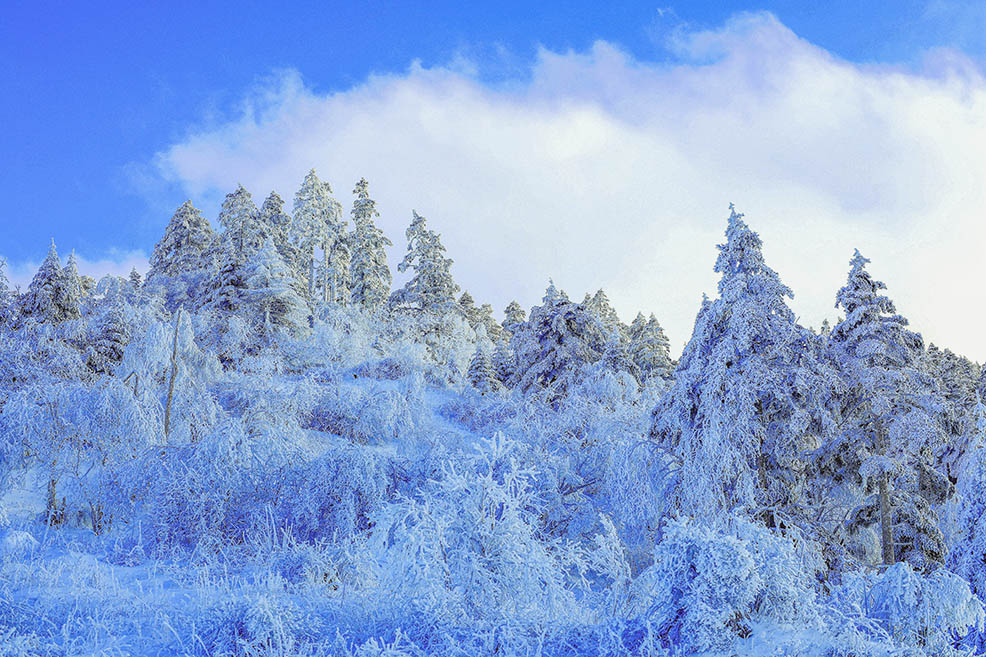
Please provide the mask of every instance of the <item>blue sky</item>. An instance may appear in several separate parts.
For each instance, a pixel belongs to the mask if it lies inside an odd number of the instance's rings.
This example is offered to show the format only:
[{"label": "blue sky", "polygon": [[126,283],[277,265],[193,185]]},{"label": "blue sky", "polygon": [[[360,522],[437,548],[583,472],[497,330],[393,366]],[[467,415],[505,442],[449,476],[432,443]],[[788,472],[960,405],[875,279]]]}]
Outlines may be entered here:
[{"label": "blue sky", "polygon": [[[542,3],[534,15],[529,2],[468,3],[454,2],[390,3],[294,3],[282,10],[269,3],[163,3],[7,3],[0,29],[0,87],[6,90],[0,103],[0,125],[5,125],[0,157],[7,165],[0,182],[4,202],[2,252],[11,261],[43,258],[49,237],[94,257],[115,249],[148,251],[159,235],[162,208],[134,188],[128,166],[145,161],[193,124],[223,116],[257,78],[286,67],[300,71],[308,85],[319,91],[345,89],[363,81],[370,72],[404,71],[414,59],[427,66],[442,64],[463,53],[477,58],[491,77],[522,75],[540,44],[553,51],[585,50],[597,39],[612,41],[642,60],[661,60],[671,56],[663,46],[665,36],[683,23],[695,28],[717,26],[736,11],[766,8],[801,37],[853,61],[911,62],[920,50],[941,45],[957,47],[979,58],[984,54],[986,24],[975,30],[952,24],[966,19],[960,9],[909,1],[808,3],[793,1],[752,5],[734,2],[676,4],[661,8],[654,3]],[[180,190],[168,199],[154,197],[169,207],[181,198]]]},{"label": "blue sky", "polygon": [[[151,251],[173,209],[190,195],[211,218],[230,180],[274,185],[288,199],[299,171],[310,165],[329,172],[339,198],[348,204],[349,181],[365,173],[333,157],[333,136],[324,136],[326,154],[309,163],[284,158],[284,178],[255,172],[265,164],[234,157],[260,147],[249,140],[284,123],[266,116],[245,127],[247,111],[282,115],[292,107],[315,107],[349,126],[355,114],[334,114],[336,105],[378,92],[381,102],[405,103],[411,90],[453,94],[427,106],[430,113],[454,106],[454,97],[479,98],[497,126],[506,107],[537,123],[545,103],[582,103],[588,115],[553,113],[551,125],[581,128],[601,117],[600,130],[640,126],[648,106],[691,123],[685,103],[696,81],[719,70],[709,59],[737,63],[722,90],[748,92],[763,81],[794,80],[798,72],[774,70],[784,58],[826,68],[837,85],[839,71],[852,70],[862,85],[884,85],[888,93],[863,120],[879,131],[898,120],[890,107],[901,101],[897,73],[924,90],[908,102],[907,121],[947,92],[961,114],[963,97],[977,91],[986,53],[986,3],[932,2],[770,2],[754,5],[729,2],[668,4],[542,3],[532,15],[529,2],[457,3],[293,3],[283,10],[264,3],[98,3],[7,3],[0,29],[0,108],[3,210],[0,216],[0,251],[22,281],[28,266],[41,260],[52,236],[63,253],[73,248],[97,269],[138,262]],[[520,253],[505,241],[497,255],[471,269],[465,259],[485,257],[460,238],[459,277],[502,308],[502,294],[535,303],[540,279],[512,293],[492,286],[490,267],[510,265],[510,254],[547,261],[542,269],[521,269],[525,275],[565,275],[573,262],[553,261],[550,246]],[[867,188],[848,188],[853,169],[826,189],[841,198],[819,223],[832,220],[845,240],[882,225],[869,206],[896,183],[891,175]],[[442,226],[442,189],[403,193],[384,176],[400,177],[369,162],[395,217],[387,230],[397,243],[413,204],[430,200],[440,226],[455,240],[455,225]],[[627,314],[656,292],[619,273],[599,276]],[[716,216],[681,239],[695,239],[700,263],[710,270],[723,217]],[[766,197],[737,198],[738,182],[713,207],[734,200],[753,217],[763,209],[768,233],[775,208]],[[662,94],[682,94],[678,106],[635,92],[636,75],[664,75]],[[872,153],[914,141],[913,153],[945,140],[923,132],[858,153],[859,166]],[[969,195],[930,199],[930,192],[902,210],[914,213],[945,207]],[[373,131],[386,141],[401,118],[397,111],[377,116]],[[840,281],[836,277],[807,316],[816,324]],[[511,213],[539,202],[510,185]],[[804,152],[781,171],[808,169],[816,158]],[[685,288],[693,298],[711,287],[707,276]],[[546,205],[530,221],[561,222]],[[369,79],[372,73],[405,86],[403,91]],[[694,305],[676,301],[682,318],[694,317]],[[594,285],[572,269],[571,287]],[[744,11],[761,17],[754,28],[738,18]],[[830,124],[833,111],[813,117],[813,125]],[[914,240],[889,247],[889,256],[906,251]],[[725,129],[728,120],[706,126],[706,136]],[[848,254],[832,256],[843,277]],[[765,177],[778,157],[772,154],[759,169]],[[435,164],[434,187],[442,187],[444,173]],[[672,321],[679,333],[688,333],[685,319]],[[854,245],[838,240],[839,249],[850,254]],[[252,189],[259,202],[269,189]],[[664,232],[692,230],[675,224]],[[700,150],[694,141],[676,147]],[[885,233],[868,237],[878,246]],[[827,132],[809,146],[825,143]],[[419,147],[435,153],[434,142]]]}]

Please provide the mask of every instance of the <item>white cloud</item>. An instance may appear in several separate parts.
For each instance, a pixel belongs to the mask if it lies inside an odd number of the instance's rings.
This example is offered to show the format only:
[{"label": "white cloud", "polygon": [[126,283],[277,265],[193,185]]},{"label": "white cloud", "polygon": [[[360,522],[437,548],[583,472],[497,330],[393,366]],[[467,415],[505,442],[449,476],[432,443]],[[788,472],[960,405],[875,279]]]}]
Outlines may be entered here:
[{"label": "white cloud", "polygon": [[[91,276],[97,281],[107,274],[127,277],[134,267],[143,275],[149,268],[147,255],[140,251],[112,251],[105,257],[93,260],[76,252],[77,264],[80,274]],[[25,293],[41,263],[37,262],[10,262],[6,269],[7,275],[12,287],[19,286],[21,291]],[[60,254],[63,266],[68,254]]]},{"label": "white cloud", "polygon": [[239,119],[198,129],[160,153],[155,161],[164,178],[181,184],[213,217],[222,195],[241,181],[260,200],[273,188],[288,199],[313,165],[347,205],[353,181],[366,175],[382,212],[381,225],[397,245],[390,255],[394,266],[403,250],[403,233],[414,207],[444,236],[461,285],[499,309],[514,297],[528,306],[539,300],[549,275],[574,297],[603,286],[625,319],[640,310],[656,312],[678,348],[689,337],[702,292],[715,293],[715,244],[722,241],[728,202],[735,202],[764,240],[767,260],[797,294],[792,304],[804,324],[817,325],[836,314],[833,304],[855,247],[871,258],[874,275],[888,282],[890,295],[925,338],[986,361],[982,327],[986,321],[978,262],[986,237],[986,83],[975,66],[955,53],[933,52],[925,72],[863,66],[843,61],[796,36],[769,14],[742,14],[717,30],[676,34],[676,63],[642,63],[605,41],[582,53],[541,52],[528,75],[505,83],[483,84],[461,60],[445,68],[424,69],[414,64],[405,74],[375,76],[342,93],[318,94],[306,87],[296,73],[284,72],[247,96]]}]

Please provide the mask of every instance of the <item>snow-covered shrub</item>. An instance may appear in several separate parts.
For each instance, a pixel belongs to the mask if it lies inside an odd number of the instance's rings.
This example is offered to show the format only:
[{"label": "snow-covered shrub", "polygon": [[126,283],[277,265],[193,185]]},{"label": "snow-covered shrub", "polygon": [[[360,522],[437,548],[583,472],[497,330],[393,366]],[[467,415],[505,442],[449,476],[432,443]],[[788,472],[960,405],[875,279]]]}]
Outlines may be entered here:
[{"label": "snow-covered shrub", "polygon": [[379,561],[379,593],[396,614],[418,614],[440,627],[500,628],[508,637],[514,627],[545,627],[584,618],[568,580],[578,563],[576,552],[562,542],[544,538],[538,528],[542,509],[531,486],[534,473],[519,467],[512,453],[514,445],[500,435],[484,445],[483,451],[458,465],[448,462],[440,479],[428,482],[415,498],[406,498],[385,507],[374,518],[375,525],[370,544]]},{"label": "snow-covered shrub", "polygon": [[294,650],[298,645],[298,637],[302,630],[303,619],[297,606],[284,597],[267,594],[249,598],[239,597],[224,600],[208,611],[201,623],[202,628],[199,638],[209,655],[228,657],[257,657],[294,654]]},{"label": "snow-covered shrub", "polygon": [[803,573],[790,543],[740,519],[734,520],[735,529],[728,531],[686,519],[670,521],[654,553],[654,564],[638,576],[633,583],[628,611],[631,615],[643,617],[655,624],[663,645],[698,651],[726,650],[738,638],[750,636],[756,623],[764,621],[810,624],[817,618],[810,578]]},{"label": "snow-covered shrub", "polygon": [[134,478],[133,465],[160,436],[159,418],[140,403],[131,390],[116,379],[103,379],[91,387],[80,383],[67,382],[45,387],[32,386],[16,393],[5,404],[0,422],[4,433],[17,441],[30,455],[30,461],[38,464],[48,481],[48,521],[57,524],[68,522],[86,525],[99,534],[110,527],[114,510],[122,511],[126,517],[132,512],[131,501],[142,495],[140,477]]},{"label": "snow-covered shrub", "polygon": [[300,463],[285,474],[278,518],[285,526],[290,527],[294,536],[305,541],[321,540],[335,542],[344,540],[371,527],[371,519],[385,500],[390,482],[387,463],[374,452],[351,445],[339,445],[330,447],[308,463]]},{"label": "snow-covered shrub", "polygon": [[955,650],[960,638],[975,629],[983,630],[984,606],[971,592],[967,582],[942,568],[926,576],[916,571],[906,562],[900,562],[878,574],[851,573],[844,576],[844,584],[834,591],[830,603],[830,624],[836,632],[863,640],[888,641],[904,649],[910,649],[918,654],[936,657],[960,653]]}]

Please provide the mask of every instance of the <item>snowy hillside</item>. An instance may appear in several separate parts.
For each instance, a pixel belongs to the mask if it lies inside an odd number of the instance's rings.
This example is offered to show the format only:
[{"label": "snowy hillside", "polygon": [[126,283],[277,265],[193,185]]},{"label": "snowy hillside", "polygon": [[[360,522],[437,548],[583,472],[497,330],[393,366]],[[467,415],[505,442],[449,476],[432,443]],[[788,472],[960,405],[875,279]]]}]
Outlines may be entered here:
[{"label": "snowy hillside", "polygon": [[731,208],[717,262],[718,296],[701,302],[691,338],[677,362],[652,308],[626,324],[600,289],[577,302],[550,282],[542,302],[528,311],[511,302],[498,322],[492,308],[459,288],[440,235],[415,211],[406,232],[405,284],[396,291],[368,182],[357,182],[349,215],[313,170],[304,180],[289,211],[275,192],[258,207],[242,185],[226,197],[215,229],[189,201],[176,210],[156,247],[147,274],[93,281],[70,256],[64,264],[53,245],[27,291],[11,291],[0,267],[0,655],[740,655],[986,655],[982,597],[986,597],[986,370],[953,352],[923,343],[856,251],[843,289],[832,291],[841,319],[816,331],[800,325],[786,302],[793,294],[764,260],[758,235]]}]

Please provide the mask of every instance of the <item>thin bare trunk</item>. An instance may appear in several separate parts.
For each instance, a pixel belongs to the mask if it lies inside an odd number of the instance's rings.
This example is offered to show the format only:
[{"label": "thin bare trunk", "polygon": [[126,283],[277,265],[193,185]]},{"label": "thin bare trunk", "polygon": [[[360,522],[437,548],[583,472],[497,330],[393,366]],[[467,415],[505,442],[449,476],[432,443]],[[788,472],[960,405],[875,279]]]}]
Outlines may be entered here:
[{"label": "thin bare trunk", "polygon": [[173,342],[173,350],[171,358],[171,371],[168,392],[165,409],[164,427],[165,437],[167,437],[170,431],[170,417],[174,388],[177,372],[177,352],[178,338],[182,309],[179,308],[176,320]]},{"label": "thin bare trunk", "polygon": [[323,279],[322,283],[323,291],[323,302],[329,302],[329,260],[330,250],[328,240],[323,243]]},{"label": "thin bare trunk", "polygon": [[[879,484],[879,494],[882,556],[884,564],[889,566],[895,564],[895,551],[892,527],[891,508],[888,479],[886,473],[880,475]],[[875,421],[875,428],[878,448],[882,455],[885,451],[885,437],[881,420],[878,417]]]}]

